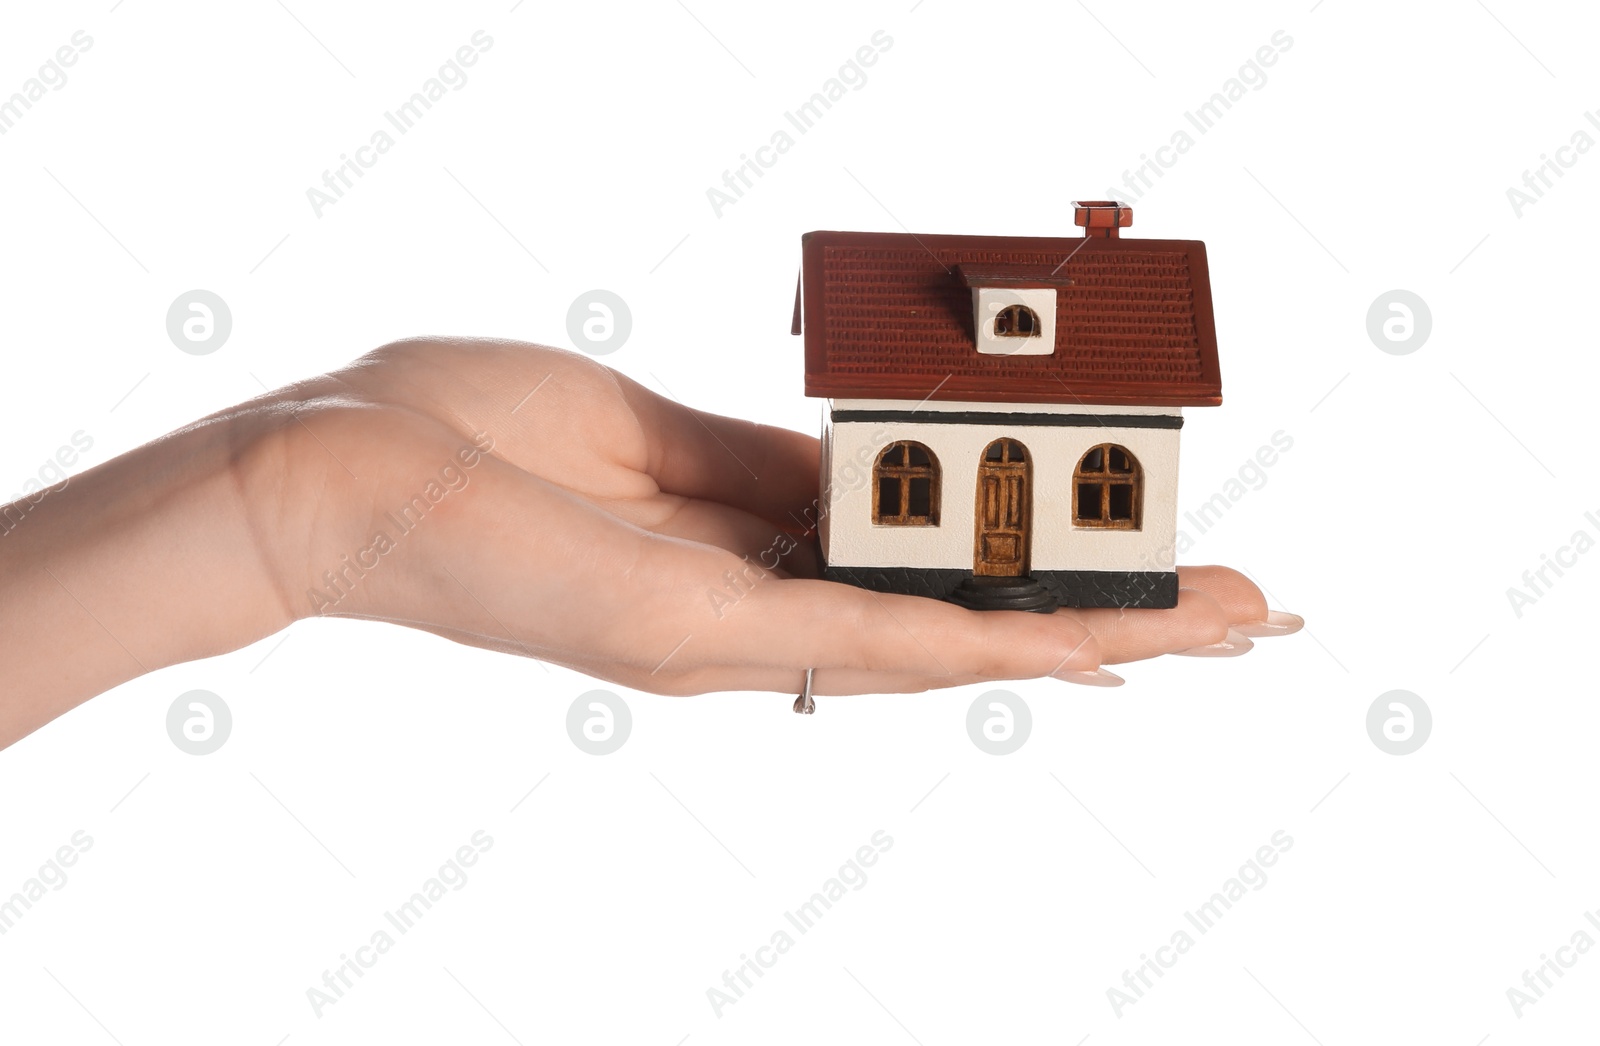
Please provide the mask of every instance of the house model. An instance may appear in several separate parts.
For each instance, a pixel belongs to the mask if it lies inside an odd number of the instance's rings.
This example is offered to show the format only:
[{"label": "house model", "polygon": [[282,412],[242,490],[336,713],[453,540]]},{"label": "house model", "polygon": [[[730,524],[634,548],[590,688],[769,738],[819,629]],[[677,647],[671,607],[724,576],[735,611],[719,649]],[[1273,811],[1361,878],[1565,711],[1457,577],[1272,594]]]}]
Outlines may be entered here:
[{"label": "house model", "polygon": [[1182,407],[1220,405],[1221,389],[1206,251],[1200,241],[1123,238],[1133,211],[1118,200],[1073,202],[1080,238],[1033,238],[834,232],[806,233],[792,333],[804,335],[806,395],[826,399],[818,525],[826,578],[877,591],[930,596],[974,608],[1053,611],[1058,607],[1173,607],[1179,592],[1173,567]]}]

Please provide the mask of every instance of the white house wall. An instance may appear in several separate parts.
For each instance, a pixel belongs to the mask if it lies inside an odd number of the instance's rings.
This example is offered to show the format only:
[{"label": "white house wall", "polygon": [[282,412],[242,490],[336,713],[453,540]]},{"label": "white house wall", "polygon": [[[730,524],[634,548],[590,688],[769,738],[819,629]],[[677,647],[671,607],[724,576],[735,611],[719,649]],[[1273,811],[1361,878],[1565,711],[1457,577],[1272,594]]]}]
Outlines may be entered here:
[{"label": "white house wall", "polygon": [[[831,529],[828,509],[834,495],[832,426],[826,404],[824,404],[821,436],[819,496],[812,514],[817,530],[820,546],[824,551],[829,547]],[[806,523],[813,522],[807,518]]]},{"label": "white house wall", "polygon": [[[1180,429],[1141,427],[943,423],[932,417],[914,422],[833,422],[827,429],[824,503],[828,507],[820,539],[827,563],[838,566],[972,569],[976,520],[976,483],[982,454],[991,441],[1005,436],[1023,443],[1031,461],[1032,520],[1029,557],[1031,570],[1170,571],[1175,533]],[[1073,527],[1071,520],[1073,471],[1090,447],[1113,442],[1128,449],[1138,459],[1144,474],[1142,525],[1139,531]],[[939,524],[931,527],[875,525],[872,521],[872,470],[878,452],[899,439],[926,444],[941,465]],[[964,410],[1115,414],[1174,413],[1144,409],[1072,406],[1043,412],[1032,405],[960,404]],[[904,401],[866,406],[863,401],[838,401],[834,410],[909,409]]]}]

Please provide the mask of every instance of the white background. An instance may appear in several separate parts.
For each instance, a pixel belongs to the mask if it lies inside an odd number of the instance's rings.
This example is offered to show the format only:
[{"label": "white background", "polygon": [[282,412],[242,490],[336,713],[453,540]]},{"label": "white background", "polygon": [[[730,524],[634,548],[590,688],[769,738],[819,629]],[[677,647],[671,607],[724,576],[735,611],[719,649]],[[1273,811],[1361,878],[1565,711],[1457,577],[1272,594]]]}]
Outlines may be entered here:
[{"label": "white background", "polygon": [[[986,756],[967,739],[966,711],[981,690],[828,700],[808,719],[771,694],[668,699],[627,692],[633,736],[612,756],[580,753],[563,722],[590,679],[391,627],[314,620],[233,655],[165,670],[100,697],[0,754],[0,896],[17,889],[78,829],[95,840],[69,876],[0,938],[0,1003],[7,1042],[161,1042],[922,1042],[1558,1042],[1594,1025],[1600,954],[1587,954],[1518,1018],[1505,992],[1582,927],[1596,892],[1594,614],[1600,555],[1587,555],[1518,616],[1506,594],[1600,510],[1593,466],[1595,153],[1585,155],[1519,217],[1506,192],[1588,122],[1596,25],[1578,5],[1479,3],[1164,4],[736,3],[353,5],[100,2],[7,6],[0,36],[0,96],[16,89],[80,28],[94,46],[0,141],[4,371],[0,495],[19,490],[80,429],[94,465],[205,413],[416,333],[505,335],[566,345],[566,309],[579,292],[606,287],[628,300],[634,332],[607,363],[698,406],[815,431],[819,407],[802,397],[800,344],[788,334],[800,233],[812,228],[1071,236],[1069,199],[1102,197],[1281,29],[1293,46],[1136,204],[1133,234],[1207,241],[1227,405],[1187,413],[1180,508],[1197,508],[1281,429],[1294,446],[1186,557],[1246,568],[1309,629],[1237,660],[1130,664],[1120,691],[1024,682],[1034,733],[1013,756]],[[479,828],[495,840],[467,881],[319,1018],[305,994]],[[316,218],[304,193],[480,28],[494,47],[339,203]],[[880,828],[895,840],[868,878],[719,1018],[706,994]],[[1120,1017],[1105,994],[1280,829],[1295,840],[1268,878]],[[705,194],[880,29],[894,41],[867,76],[720,218]],[[167,706],[193,687],[216,691],[234,711],[233,736],[215,755],[188,756],[166,737]],[[164,330],[168,304],[196,286],[225,297],[235,329],[212,356],[179,353]],[[1365,328],[1369,305],[1395,287],[1418,293],[1432,310],[1432,336],[1409,356],[1378,351]],[[1368,705],[1398,687],[1429,703],[1435,730],[1414,755],[1388,756],[1367,738]]]}]

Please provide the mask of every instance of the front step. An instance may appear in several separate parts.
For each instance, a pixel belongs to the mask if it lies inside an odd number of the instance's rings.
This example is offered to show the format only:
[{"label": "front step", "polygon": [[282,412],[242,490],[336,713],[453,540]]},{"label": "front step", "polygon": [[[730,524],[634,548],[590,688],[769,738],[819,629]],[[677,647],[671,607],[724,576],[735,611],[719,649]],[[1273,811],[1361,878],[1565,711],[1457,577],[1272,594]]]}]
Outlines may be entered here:
[{"label": "front step", "polygon": [[971,576],[962,581],[947,598],[958,605],[975,610],[1012,610],[1052,614],[1058,607],[1056,599],[1036,581],[1029,577],[1005,577]]}]

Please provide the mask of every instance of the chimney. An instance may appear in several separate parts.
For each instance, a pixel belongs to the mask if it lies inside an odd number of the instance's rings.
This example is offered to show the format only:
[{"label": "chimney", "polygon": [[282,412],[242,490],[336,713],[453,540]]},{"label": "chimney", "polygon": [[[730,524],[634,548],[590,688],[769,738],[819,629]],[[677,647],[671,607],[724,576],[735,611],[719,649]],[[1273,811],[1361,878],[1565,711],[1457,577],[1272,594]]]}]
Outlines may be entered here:
[{"label": "chimney", "polygon": [[1109,238],[1118,238],[1120,228],[1132,226],[1132,208],[1128,203],[1114,200],[1100,201],[1073,201],[1074,215],[1074,224],[1084,229],[1086,237],[1095,236]]}]

